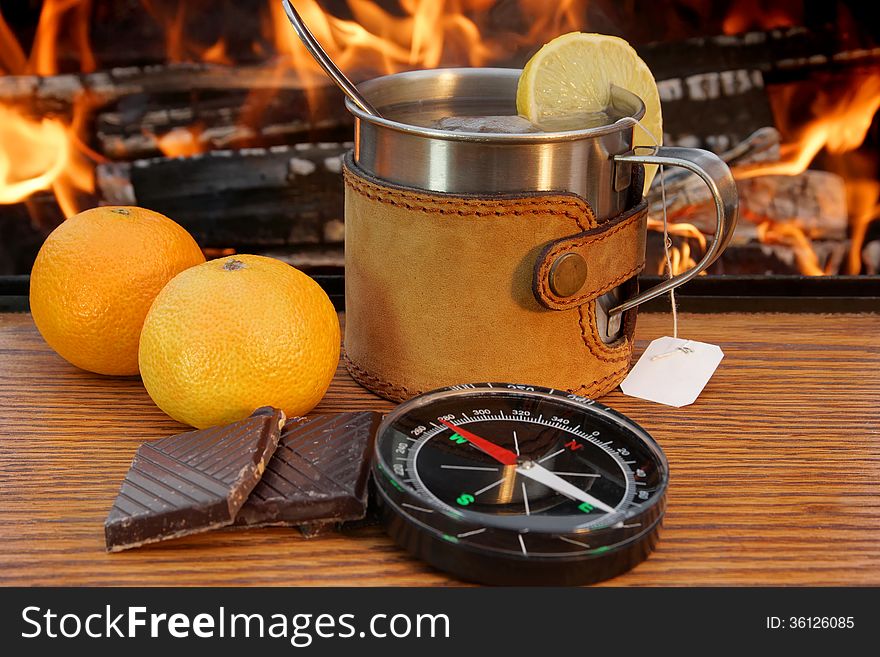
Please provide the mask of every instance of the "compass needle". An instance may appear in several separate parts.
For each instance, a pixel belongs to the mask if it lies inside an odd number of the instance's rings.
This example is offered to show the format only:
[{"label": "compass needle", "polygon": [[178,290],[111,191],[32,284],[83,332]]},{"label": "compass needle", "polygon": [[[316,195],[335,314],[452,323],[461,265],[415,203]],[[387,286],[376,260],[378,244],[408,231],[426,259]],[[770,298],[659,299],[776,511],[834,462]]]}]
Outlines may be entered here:
[{"label": "compass needle", "polygon": [[570,498],[584,502],[607,513],[614,513],[615,509],[551,472],[539,464],[529,462],[518,467],[517,472],[542,484]]}]

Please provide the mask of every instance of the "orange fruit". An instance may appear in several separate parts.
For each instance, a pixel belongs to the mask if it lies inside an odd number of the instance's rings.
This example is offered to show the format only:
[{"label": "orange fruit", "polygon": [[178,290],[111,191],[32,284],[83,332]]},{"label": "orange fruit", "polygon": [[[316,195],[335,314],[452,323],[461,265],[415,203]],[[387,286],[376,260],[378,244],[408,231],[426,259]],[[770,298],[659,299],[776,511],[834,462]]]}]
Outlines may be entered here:
[{"label": "orange fruit", "polygon": [[238,255],[208,262],[178,274],[157,296],[143,325],[138,358],[144,385],[155,403],[173,419],[200,428],[229,423],[244,418],[261,406],[275,406],[291,417],[307,414],[323,398],[337,368],[340,350],[340,328],[337,314],[329,298],[314,280],[286,263],[265,256]]},{"label": "orange fruit", "polygon": [[153,300],[166,283],[183,270],[206,261],[201,250],[186,230],[165,216],[143,208],[107,206],[87,210],[68,219],[52,232],[41,247],[32,270],[30,282],[30,307],[36,326],[48,344],[65,359],[79,368],[106,375],[133,375],[138,373],[138,345],[142,325]]}]

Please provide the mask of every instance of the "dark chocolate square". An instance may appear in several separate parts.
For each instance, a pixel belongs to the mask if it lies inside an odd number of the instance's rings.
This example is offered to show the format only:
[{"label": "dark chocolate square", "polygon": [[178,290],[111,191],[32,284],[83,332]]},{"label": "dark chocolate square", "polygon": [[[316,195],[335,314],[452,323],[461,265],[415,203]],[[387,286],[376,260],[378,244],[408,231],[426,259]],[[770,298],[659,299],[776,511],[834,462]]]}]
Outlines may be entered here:
[{"label": "dark chocolate square", "polygon": [[360,520],[366,515],[369,471],[375,435],[382,414],[374,412],[353,412],[322,415],[288,421],[283,430],[277,451],[270,461],[262,478],[238,514],[235,524],[255,526],[276,525],[296,526],[318,521],[337,522]]}]

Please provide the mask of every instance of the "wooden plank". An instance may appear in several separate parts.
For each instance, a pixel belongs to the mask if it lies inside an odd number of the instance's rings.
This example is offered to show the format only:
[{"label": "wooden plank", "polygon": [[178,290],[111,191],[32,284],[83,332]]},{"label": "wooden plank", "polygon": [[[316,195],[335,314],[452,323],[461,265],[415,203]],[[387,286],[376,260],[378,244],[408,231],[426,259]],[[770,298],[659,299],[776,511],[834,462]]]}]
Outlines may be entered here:
[{"label": "wooden plank", "polygon": [[[880,315],[687,315],[680,319],[686,337],[721,344],[727,356],[702,396],[695,405],[675,410],[613,393],[602,399],[643,425],[659,440],[669,457],[672,476],[667,517],[657,553],[630,573],[613,580],[613,585],[880,585],[880,387]],[[439,585],[459,583],[406,556],[376,526],[309,541],[280,528],[214,532],[110,556],[103,551],[103,521],[138,444],[183,429],[153,406],[138,379],[102,377],[74,369],[47,348],[27,315],[0,315],[0,542],[0,583],[10,585]],[[367,393],[340,371],[318,412],[392,408],[392,404]],[[646,315],[639,318],[638,347],[671,329],[668,315]]]}]

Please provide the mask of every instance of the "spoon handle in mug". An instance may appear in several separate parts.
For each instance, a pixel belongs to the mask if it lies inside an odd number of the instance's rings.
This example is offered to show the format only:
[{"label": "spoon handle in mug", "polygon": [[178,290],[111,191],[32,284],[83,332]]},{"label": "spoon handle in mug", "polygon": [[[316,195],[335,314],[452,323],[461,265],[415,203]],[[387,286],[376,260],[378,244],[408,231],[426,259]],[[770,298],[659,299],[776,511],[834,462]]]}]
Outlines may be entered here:
[{"label": "spoon handle in mug", "polygon": [[282,4],[288,19],[302,42],[312,56],[328,75],[354,104],[366,113],[375,117],[380,117],[379,113],[337,66],[315,38],[293,6],[291,0],[282,0]]}]

